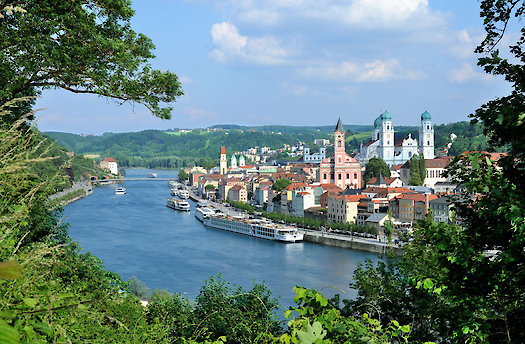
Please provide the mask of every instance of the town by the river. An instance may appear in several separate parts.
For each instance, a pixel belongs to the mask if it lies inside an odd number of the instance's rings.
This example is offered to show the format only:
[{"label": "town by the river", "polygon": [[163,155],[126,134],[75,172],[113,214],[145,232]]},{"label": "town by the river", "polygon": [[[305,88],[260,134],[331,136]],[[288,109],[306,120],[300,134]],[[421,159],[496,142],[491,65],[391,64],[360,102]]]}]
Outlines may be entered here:
[{"label": "town by the river", "polygon": [[[198,293],[200,288],[209,277],[221,275],[228,282],[248,288],[255,282],[264,283],[271,289],[273,295],[280,298],[282,309],[293,304],[293,286],[298,285],[321,290],[327,297],[339,293],[344,298],[353,298],[357,293],[348,287],[358,263],[364,263],[366,259],[378,260],[377,254],[305,242],[295,243],[284,243],[265,240],[205,227],[194,216],[195,203],[190,201],[192,210],[188,212],[178,212],[165,206],[166,199],[170,197],[170,189],[167,181],[153,180],[127,181],[121,184],[110,184],[95,188],[92,195],[66,206],[64,213],[65,219],[70,225],[70,236],[82,246],[84,252],[89,251],[102,260],[108,269],[119,274],[125,280],[135,276],[151,289],[165,289],[193,299]],[[146,177],[155,172],[159,178],[176,178],[177,170],[128,169],[125,177]],[[114,188],[124,186],[128,192],[124,195],[115,195]]]}]

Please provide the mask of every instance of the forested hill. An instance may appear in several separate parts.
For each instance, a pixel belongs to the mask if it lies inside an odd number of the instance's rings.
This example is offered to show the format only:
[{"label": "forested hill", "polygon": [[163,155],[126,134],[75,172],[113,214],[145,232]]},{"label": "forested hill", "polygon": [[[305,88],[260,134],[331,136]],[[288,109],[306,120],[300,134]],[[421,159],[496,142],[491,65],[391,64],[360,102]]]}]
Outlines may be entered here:
[{"label": "forested hill", "polygon": [[[253,127],[230,125],[219,125],[210,128],[210,130],[196,129],[186,132],[177,129],[165,131],[157,130],[148,130],[130,133],[109,133],[99,136],[87,136],[56,132],[49,132],[45,133],[62,145],[78,154],[97,154],[115,157],[121,166],[166,167],[180,167],[194,164],[203,158],[217,160],[220,146],[226,146],[228,155],[257,146],[262,147],[279,148],[286,144],[293,145],[301,141],[312,146],[315,139],[330,139],[333,131],[333,126],[311,127],[275,126]],[[449,124],[435,125],[435,137],[436,149],[440,150],[451,141],[449,136],[453,133],[458,136],[450,151],[455,154],[468,150],[488,150],[486,138],[483,134],[481,125],[470,125],[467,121]],[[347,146],[349,150],[357,149],[360,143],[369,140],[371,127],[346,125],[347,133]],[[411,133],[414,138],[418,136],[419,127],[396,127],[396,137],[403,137]]]}]

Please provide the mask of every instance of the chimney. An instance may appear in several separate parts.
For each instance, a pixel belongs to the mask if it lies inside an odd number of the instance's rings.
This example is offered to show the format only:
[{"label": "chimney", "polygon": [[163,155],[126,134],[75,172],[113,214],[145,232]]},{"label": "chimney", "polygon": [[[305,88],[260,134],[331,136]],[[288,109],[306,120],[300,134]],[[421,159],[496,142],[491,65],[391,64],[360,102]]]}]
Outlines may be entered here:
[{"label": "chimney", "polygon": [[429,205],[429,194],[425,193],[425,210],[424,212],[425,214],[428,213]]}]

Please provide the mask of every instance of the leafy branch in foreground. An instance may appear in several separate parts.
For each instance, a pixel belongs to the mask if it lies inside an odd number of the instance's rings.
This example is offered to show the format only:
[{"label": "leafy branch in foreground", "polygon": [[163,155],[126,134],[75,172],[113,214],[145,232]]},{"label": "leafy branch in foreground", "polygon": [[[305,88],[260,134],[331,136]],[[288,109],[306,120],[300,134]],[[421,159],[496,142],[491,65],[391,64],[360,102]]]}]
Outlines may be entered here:
[{"label": "leafy branch in foreground", "polygon": [[[130,1],[112,0],[97,1],[93,0],[71,1],[53,0],[45,1],[28,0],[15,2],[20,10],[11,10],[13,2],[0,4],[0,79],[3,85],[0,91],[0,104],[18,97],[38,95],[41,89],[62,89],[77,93],[88,93],[110,98],[121,104],[125,102],[144,104],[155,116],[165,119],[170,119],[172,108],[161,104],[173,102],[183,94],[177,75],[168,71],[155,70],[146,62],[154,57],[153,53],[154,45],[149,38],[132,30],[130,23],[133,13]],[[28,110],[27,103],[22,103],[21,111],[16,108],[9,121],[14,120],[21,114]]]}]

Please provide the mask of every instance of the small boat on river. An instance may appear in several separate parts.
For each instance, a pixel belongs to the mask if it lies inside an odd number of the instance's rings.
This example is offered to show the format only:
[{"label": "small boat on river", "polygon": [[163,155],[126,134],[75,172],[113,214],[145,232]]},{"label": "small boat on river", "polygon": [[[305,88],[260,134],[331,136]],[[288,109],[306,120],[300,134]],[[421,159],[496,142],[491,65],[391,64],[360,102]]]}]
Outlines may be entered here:
[{"label": "small boat on river", "polygon": [[115,190],[115,194],[118,195],[122,195],[126,194],[126,189],[123,187],[117,187]]},{"label": "small boat on river", "polygon": [[190,205],[187,201],[179,199],[173,198],[171,198],[167,200],[166,205],[168,207],[176,210],[183,211],[190,211]]}]

